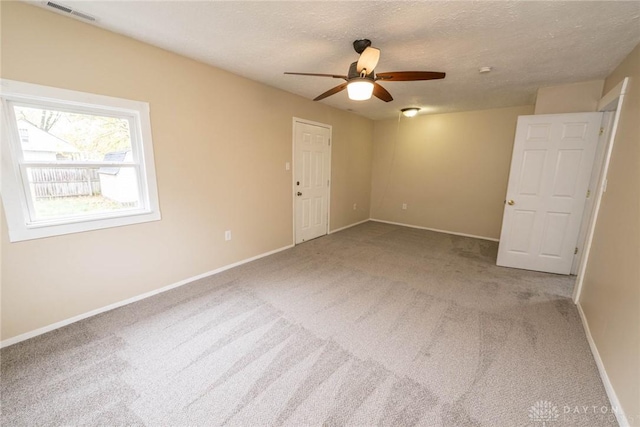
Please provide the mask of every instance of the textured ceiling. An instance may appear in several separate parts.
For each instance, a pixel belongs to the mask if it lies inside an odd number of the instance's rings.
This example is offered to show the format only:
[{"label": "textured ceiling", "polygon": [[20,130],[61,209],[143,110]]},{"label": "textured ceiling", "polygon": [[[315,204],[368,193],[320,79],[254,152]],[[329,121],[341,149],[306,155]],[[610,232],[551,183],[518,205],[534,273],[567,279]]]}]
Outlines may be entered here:
[{"label": "textured ceiling", "polygon": [[[376,71],[426,70],[447,72],[447,79],[421,82],[383,82],[395,99],[388,104],[375,98],[367,101],[350,101],[344,91],[320,102],[374,119],[396,117],[400,108],[420,105],[423,113],[459,111],[532,104],[538,87],[603,78],[640,42],[640,2],[522,1],[434,1],[416,2],[394,1],[291,2],[137,1],[60,1],[60,3],[97,17],[96,25],[198,60],[246,77],[311,99],[342,81],[328,78],[283,75],[284,71],[346,74],[349,64],[358,58],[351,45],[354,39],[368,38],[383,52]],[[494,67],[490,74],[478,74],[480,66]]]}]

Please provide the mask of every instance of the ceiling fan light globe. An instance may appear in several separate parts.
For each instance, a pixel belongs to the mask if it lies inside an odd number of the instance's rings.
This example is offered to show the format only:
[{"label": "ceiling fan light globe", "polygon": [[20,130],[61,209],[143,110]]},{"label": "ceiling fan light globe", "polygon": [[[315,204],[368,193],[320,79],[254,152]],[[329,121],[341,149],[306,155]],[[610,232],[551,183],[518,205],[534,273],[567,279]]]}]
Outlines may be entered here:
[{"label": "ceiling fan light globe", "polygon": [[376,48],[371,47],[367,47],[362,53],[357,63],[357,70],[359,74],[364,70],[366,70],[366,74],[370,74],[374,70],[377,65],[379,61],[380,55],[380,50]]},{"label": "ceiling fan light globe", "polygon": [[358,101],[362,100],[366,100],[370,99],[373,93],[374,85],[373,81],[371,79],[361,78],[356,78],[348,82],[347,89],[349,99]]}]

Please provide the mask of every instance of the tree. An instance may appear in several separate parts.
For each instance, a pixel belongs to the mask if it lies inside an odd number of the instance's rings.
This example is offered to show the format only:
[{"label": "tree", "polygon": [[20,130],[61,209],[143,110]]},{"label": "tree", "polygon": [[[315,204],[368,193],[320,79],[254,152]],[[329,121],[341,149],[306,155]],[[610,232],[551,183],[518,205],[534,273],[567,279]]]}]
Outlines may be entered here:
[{"label": "tree", "polygon": [[19,111],[19,118],[44,131],[49,132],[58,121],[62,115],[62,112],[58,111],[34,109],[30,108],[21,108]]},{"label": "tree", "polygon": [[124,151],[131,150],[131,140],[128,120],[124,118],[85,114],[45,109],[39,109],[27,107],[16,107],[16,115],[21,119],[71,144],[79,150],[83,159],[88,160],[102,160],[107,152]]}]

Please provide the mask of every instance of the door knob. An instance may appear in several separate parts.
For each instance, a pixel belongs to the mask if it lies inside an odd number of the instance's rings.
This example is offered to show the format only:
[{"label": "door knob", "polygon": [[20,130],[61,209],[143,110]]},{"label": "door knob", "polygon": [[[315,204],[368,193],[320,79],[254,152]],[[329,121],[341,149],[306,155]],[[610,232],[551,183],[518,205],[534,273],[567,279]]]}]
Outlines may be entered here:
[{"label": "door knob", "polygon": [[510,200],[506,203],[508,203],[508,205],[514,205],[515,203],[515,201],[514,200]]},{"label": "door knob", "polygon": [[301,192],[297,192],[297,196],[302,196],[302,193]]}]

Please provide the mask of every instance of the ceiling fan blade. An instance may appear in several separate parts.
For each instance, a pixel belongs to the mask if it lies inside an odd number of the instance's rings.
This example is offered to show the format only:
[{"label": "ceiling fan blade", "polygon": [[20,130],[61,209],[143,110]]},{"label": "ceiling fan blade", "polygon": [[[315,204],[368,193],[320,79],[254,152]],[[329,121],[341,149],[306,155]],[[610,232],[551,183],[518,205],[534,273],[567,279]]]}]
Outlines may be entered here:
[{"label": "ceiling fan blade", "polygon": [[328,74],[308,73],[288,72],[284,72],[284,74],[294,75],[313,76],[325,77],[338,78],[342,79],[347,80],[347,76],[342,75]]},{"label": "ceiling fan blade", "polygon": [[428,80],[441,79],[445,78],[446,74],[442,72],[418,71],[399,71],[395,72],[385,72],[376,74],[377,80],[390,81],[411,81]]},{"label": "ceiling fan blade", "polygon": [[389,92],[379,84],[378,83],[374,83],[373,95],[382,100],[386,102],[389,102],[393,100],[393,98]]},{"label": "ceiling fan blade", "polygon": [[345,82],[327,91],[316,97],[313,101],[318,101],[328,97],[337,93],[345,89],[346,88],[348,83]]},{"label": "ceiling fan blade", "polygon": [[357,72],[361,73],[363,69],[366,69],[366,74],[370,74],[374,70],[378,63],[380,55],[380,50],[376,48],[372,47],[367,47],[361,54],[359,59],[357,63]]}]

